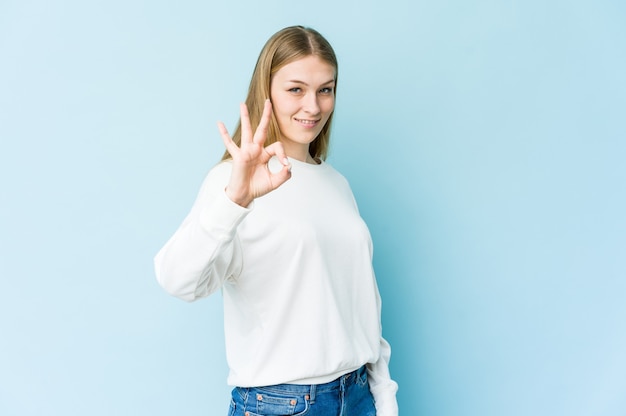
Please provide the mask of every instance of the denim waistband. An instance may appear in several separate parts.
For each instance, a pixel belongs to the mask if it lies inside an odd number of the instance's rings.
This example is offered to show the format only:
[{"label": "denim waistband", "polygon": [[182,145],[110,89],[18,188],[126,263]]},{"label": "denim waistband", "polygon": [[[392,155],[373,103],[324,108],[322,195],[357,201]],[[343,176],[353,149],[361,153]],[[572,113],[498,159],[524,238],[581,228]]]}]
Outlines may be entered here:
[{"label": "denim waistband", "polygon": [[313,397],[318,394],[340,389],[356,382],[359,378],[363,376],[366,371],[366,366],[364,365],[358,369],[344,375],[343,375],[332,381],[327,383],[313,385],[291,384],[283,384],[259,387],[263,390],[278,393],[283,393],[286,391],[296,394],[311,394]]}]

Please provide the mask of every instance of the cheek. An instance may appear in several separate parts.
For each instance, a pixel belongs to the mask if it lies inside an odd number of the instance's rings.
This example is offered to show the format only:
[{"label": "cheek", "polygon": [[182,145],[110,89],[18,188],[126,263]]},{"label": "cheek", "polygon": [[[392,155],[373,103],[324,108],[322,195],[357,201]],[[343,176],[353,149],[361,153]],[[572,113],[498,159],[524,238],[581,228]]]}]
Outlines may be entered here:
[{"label": "cheek", "polygon": [[331,95],[327,96],[324,102],[331,110],[334,108],[335,101],[335,97],[334,95]]},{"label": "cheek", "polygon": [[278,121],[283,123],[290,118],[290,115],[287,109],[283,106],[278,106],[274,108],[274,113]]},{"label": "cheek", "polygon": [[334,99],[329,99],[327,103],[326,101],[324,107],[324,112],[328,113],[330,115],[334,110]]},{"label": "cheek", "polygon": [[275,94],[272,98],[272,104],[274,113],[278,116],[283,116],[287,115],[290,111],[290,105],[289,100],[286,100],[285,98]]}]

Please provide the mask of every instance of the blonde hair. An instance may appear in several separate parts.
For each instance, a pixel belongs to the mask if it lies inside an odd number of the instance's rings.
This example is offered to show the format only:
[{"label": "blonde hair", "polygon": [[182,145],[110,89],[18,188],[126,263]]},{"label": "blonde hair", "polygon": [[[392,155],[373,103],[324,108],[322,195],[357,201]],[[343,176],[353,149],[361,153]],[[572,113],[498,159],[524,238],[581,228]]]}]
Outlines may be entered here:
[{"label": "blonde hair", "polygon": [[[318,57],[335,68],[335,84],[337,80],[338,66],[336,56],[329,42],[318,32],[313,29],[301,26],[292,26],[283,29],[276,33],[267,41],[260,54],[253,73],[245,102],[248,108],[252,128],[255,129],[259,123],[262,115],[265,100],[270,97],[270,86],[273,75],[282,67],[294,61],[312,55]],[[328,155],[331,124],[333,115],[331,114],[328,120],[317,137],[309,146],[309,152],[312,157],[325,160]],[[265,146],[278,141],[280,137],[280,131],[274,115],[272,114]],[[241,121],[239,120],[232,138],[237,145],[241,145]],[[226,160],[232,158],[226,150],[221,160]],[[333,93],[336,94],[336,83]]]}]

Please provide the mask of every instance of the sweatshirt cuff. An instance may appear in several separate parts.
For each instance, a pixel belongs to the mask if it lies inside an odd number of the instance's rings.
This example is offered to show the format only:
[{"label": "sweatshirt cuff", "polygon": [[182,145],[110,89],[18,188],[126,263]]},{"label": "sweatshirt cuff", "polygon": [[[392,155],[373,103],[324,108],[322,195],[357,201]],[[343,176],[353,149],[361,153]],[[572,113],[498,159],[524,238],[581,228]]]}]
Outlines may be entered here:
[{"label": "sweatshirt cuff", "polygon": [[247,207],[243,207],[230,200],[223,189],[212,202],[211,204],[207,204],[204,209],[200,212],[200,223],[205,230],[219,239],[223,241],[232,239],[236,231],[237,227],[252,210],[254,206],[254,201]]},{"label": "sweatshirt cuff", "polygon": [[375,399],[376,415],[379,416],[398,416],[398,408],[397,401],[395,396],[384,399],[379,398]]}]

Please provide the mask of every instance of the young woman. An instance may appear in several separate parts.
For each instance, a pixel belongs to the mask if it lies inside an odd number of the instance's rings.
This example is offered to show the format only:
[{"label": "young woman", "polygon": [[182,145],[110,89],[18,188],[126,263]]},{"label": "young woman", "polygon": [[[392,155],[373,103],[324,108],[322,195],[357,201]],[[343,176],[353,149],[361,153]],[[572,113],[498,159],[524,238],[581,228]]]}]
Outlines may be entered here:
[{"label": "young woman", "polygon": [[156,275],[160,284],[171,294],[188,301],[204,297],[218,290],[223,294],[227,358],[230,370],[228,382],[234,386],[229,415],[397,416],[396,384],[389,376],[390,346],[382,337],[380,298],[372,267],[372,243],[367,227],[359,215],[353,195],[346,180],[326,162],[337,81],[337,61],[331,45],[316,30],[295,26],[278,31],[265,45],[257,61],[246,101],[240,108],[240,122],[232,137],[222,123],[217,124],[226,148],[223,160],[210,171],[188,216],[155,258]]}]

